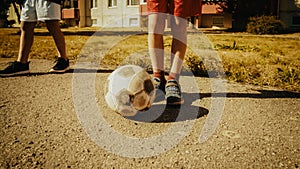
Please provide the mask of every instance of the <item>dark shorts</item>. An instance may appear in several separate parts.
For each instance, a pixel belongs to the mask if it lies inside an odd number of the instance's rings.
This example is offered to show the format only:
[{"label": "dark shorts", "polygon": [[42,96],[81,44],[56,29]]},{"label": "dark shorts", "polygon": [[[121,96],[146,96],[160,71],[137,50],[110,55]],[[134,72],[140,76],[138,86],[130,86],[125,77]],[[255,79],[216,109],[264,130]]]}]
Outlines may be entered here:
[{"label": "dark shorts", "polygon": [[203,0],[147,0],[147,4],[148,12],[149,14],[154,13],[167,13],[171,14],[175,16],[184,17],[195,16],[200,15],[201,11],[201,1]]}]

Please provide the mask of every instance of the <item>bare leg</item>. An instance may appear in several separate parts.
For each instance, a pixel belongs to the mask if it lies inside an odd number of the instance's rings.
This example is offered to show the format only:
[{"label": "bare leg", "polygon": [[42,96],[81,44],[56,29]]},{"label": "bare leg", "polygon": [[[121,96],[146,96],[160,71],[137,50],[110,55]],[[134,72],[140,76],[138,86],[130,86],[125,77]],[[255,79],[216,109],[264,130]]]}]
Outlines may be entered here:
[{"label": "bare leg", "polygon": [[67,60],[66,50],[65,39],[63,34],[60,29],[59,21],[57,20],[49,20],[47,21],[46,22],[47,28],[52,36],[54,40],[58,51],[59,57],[63,58]]},{"label": "bare leg", "polygon": [[20,43],[18,57],[17,61],[23,63],[24,63],[28,62],[30,50],[32,46],[34,38],[34,27],[36,23],[37,22],[26,22],[22,21],[21,24],[21,30]]},{"label": "bare leg", "polygon": [[172,43],[171,54],[171,66],[170,77],[167,79],[178,79],[181,71],[187,46],[186,44],[187,42],[187,32],[186,28],[187,26],[186,19],[180,18],[182,17],[172,16],[171,19],[171,29],[173,37]]},{"label": "bare leg", "polygon": [[166,14],[159,13],[157,14],[150,14],[148,17],[148,30],[148,43],[150,58],[152,63],[153,71],[156,72],[164,71],[164,49],[163,34],[165,26],[165,24]]}]

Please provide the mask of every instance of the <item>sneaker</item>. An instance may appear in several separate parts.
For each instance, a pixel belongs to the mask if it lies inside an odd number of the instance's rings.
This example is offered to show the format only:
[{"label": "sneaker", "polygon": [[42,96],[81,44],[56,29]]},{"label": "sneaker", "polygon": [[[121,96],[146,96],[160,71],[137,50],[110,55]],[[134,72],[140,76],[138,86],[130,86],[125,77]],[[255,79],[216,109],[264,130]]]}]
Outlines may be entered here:
[{"label": "sneaker", "polygon": [[0,75],[3,76],[7,76],[18,75],[25,74],[29,73],[29,63],[31,62],[23,63],[19,62],[15,61],[16,62],[11,62],[8,64],[10,65],[5,68],[5,69],[0,71]]},{"label": "sneaker", "polygon": [[154,83],[154,86],[156,90],[160,90],[164,93],[165,93],[165,89],[166,81],[165,79],[162,80],[158,78],[154,77],[153,79]]},{"label": "sneaker", "polygon": [[54,73],[63,73],[67,71],[68,69],[69,71],[69,60],[65,60],[64,58],[58,58],[55,65],[53,67],[49,72]]},{"label": "sneaker", "polygon": [[168,80],[166,86],[165,91],[166,89],[166,95],[167,105],[180,105],[184,103],[184,101],[182,97],[181,92],[180,86],[176,80]]},{"label": "sneaker", "polygon": [[158,78],[154,77],[153,78],[154,85],[156,92],[156,97],[155,102],[157,102],[163,100],[165,97],[165,90],[166,80],[164,79],[162,80]]}]

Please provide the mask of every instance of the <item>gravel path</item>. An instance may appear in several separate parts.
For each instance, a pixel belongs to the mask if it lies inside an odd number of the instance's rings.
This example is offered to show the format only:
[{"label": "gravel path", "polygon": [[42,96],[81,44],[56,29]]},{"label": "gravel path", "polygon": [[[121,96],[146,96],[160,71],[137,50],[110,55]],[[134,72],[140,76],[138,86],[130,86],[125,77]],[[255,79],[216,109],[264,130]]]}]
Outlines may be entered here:
[{"label": "gravel path", "polygon": [[[182,85],[186,102],[181,108],[168,108],[153,122],[147,122],[146,117],[155,117],[143,114],[138,117],[129,119],[124,118],[110,110],[105,103],[103,96],[104,81],[110,73],[98,71],[95,82],[95,100],[108,126],[116,132],[123,136],[145,139],[156,136],[160,136],[176,125],[185,126],[188,131],[182,134],[178,128],[178,136],[185,136],[175,145],[165,149],[155,149],[173,140],[167,138],[161,139],[165,142],[156,141],[153,150],[162,152],[157,155],[148,157],[134,158],[128,157],[132,150],[139,149],[143,150],[143,146],[128,143],[128,146],[122,146],[122,140],[113,140],[113,132],[99,137],[98,140],[104,140],[109,142],[96,141],[90,133],[102,133],[101,128],[97,131],[90,127],[87,131],[74,103],[79,104],[74,97],[74,81],[75,73],[55,74],[44,73],[52,66],[52,61],[42,60],[31,60],[31,74],[27,76],[0,78],[0,121],[1,133],[0,146],[0,168],[300,168],[300,94],[296,93],[278,90],[274,88],[252,86],[233,83],[227,83],[226,99],[223,93],[211,93],[211,79],[205,78],[195,78],[195,82],[200,89],[200,99],[198,93],[190,93],[188,84]],[[203,143],[199,143],[199,137],[206,120],[214,110],[213,99],[220,99],[225,101],[224,112],[215,132]],[[88,78],[94,71],[82,71],[77,73]],[[164,110],[164,105],[162,101],[161,104],[155,105],[156,110]],[[176,115],[180,114],[181,110],[185,110],[183,117],[176,120]],[[6,60],[1,60],[0,66],[4,68]],[[117,149],[122,153],[126,149],[125,154],[118,154]],[[110,142],[112,145],[104,146]],[[191,115],[196,112],[196,116]]]}]

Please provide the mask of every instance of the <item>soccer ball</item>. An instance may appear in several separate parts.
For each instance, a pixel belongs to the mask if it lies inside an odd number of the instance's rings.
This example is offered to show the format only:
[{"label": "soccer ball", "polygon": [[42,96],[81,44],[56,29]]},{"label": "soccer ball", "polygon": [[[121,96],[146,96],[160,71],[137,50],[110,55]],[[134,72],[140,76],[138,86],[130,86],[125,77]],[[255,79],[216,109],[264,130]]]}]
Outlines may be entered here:
[{"label": "soccer ball", "polygon": [[155,98],[154,84],[150,75],[142,68],[138,66],[134,65],[126,65],[118,68],[111,73],[108,78],[106,84],[105,99],[109,107],[113,110],[119,112],[123,116],[132,116],[136,115],[138,111],[143,111],[149,109]]}]

